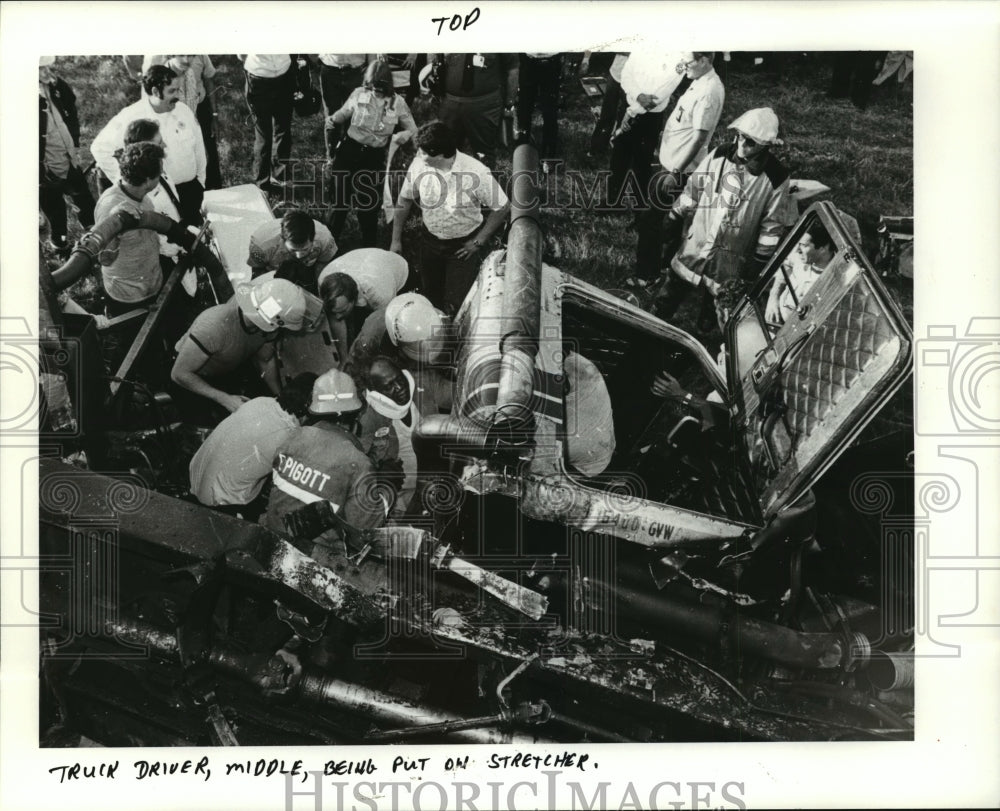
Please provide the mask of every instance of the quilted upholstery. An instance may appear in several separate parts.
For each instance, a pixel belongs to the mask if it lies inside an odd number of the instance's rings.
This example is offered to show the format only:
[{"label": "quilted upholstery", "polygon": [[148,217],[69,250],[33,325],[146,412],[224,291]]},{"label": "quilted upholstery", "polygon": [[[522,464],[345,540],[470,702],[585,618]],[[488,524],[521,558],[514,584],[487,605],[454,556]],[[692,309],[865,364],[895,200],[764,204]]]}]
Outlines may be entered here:
[{"label": "quilted upholstery", "polygon": [[[868,410],[878,381],[890,370],[899,356],[900,343],[888,315],[864,278],[858,277],[817,326],[780,375],[780,394],[785,407],[783,418],[768,426],[769,445],[779,464],[777,472],[770,467],[761,441],[760,412],[755,413],[749,429],[751,464],[765,511],[789,495],[799,477],[820,462],[862,413]],[[822,280],[834,286],[836,279]],[[819,306],[822,297],[811,299]]]},{"label": "quilted upholstery", "polygon": [[786,419],[792,434],[799,439],[811,433],[841,399],[864,369],[894,336],[884,312],[866,285],[857,283],[839,303],[782,375],[782,385],[785,391]]}]

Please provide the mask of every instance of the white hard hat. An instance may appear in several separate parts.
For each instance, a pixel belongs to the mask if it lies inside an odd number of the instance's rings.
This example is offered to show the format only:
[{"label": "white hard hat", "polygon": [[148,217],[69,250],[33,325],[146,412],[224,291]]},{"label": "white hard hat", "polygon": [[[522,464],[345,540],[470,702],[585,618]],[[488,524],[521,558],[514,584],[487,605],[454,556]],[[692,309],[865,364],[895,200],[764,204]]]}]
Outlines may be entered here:
[{"label": "white hard hat", "polygon": [[335,414],[359,410],[362,406],[362,402],[358,396],[356,386],[351,376],[337,369],[331,369],[316,379],[313,386],[311,402],[309,408],[309,412],[314,415]]},{"label": "white hard hat", "polygon": [[778,136],[779,128],[779,119],[770,107],[752,109],[744,113],[729,125],[729,129],[735,129],[760,144],[767,145],[779,145],[783,143]]},{"label": "white hard hat", "polygon": [[271,279],[264,282],[240,284],[235,291],[235,298],[246,319],[263,331],[270,332],[282,327],[294,331],[301,330],[304,324],[306,311],[306,303],[304,291],[292,282],[282,279]]},{"label": "white hard hat", "polygon": [[425,296],[415,293],[405,293],[392,299],[386,308],[385,317],[386,329],[392,343],[397,346],[408,343],[414,343],[432,337],[444,325],[442,316]]},{"label": "white hard hat", "polygon": [[47,67],[53,65],[55,62],[55,56],[39,56],[39,67]]}]

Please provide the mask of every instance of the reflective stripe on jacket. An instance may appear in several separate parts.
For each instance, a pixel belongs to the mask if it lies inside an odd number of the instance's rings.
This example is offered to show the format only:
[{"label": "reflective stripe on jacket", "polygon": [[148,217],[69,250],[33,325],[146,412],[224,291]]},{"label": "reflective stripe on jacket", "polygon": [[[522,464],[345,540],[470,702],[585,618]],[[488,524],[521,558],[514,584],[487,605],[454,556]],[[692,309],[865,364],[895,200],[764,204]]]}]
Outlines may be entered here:
[{"label": "reflective stripe on jacket", "polygon": [[766,262],[774,252],[787,231],[798,219],[797,205],[790,192],[789,172],[767,151],[757,159],[746,162],[736,160],[736,144],[726,144],[715,149],[700,163],[689,179],[683,192],[674,205],[674,212],[686,217],[693,215],[679,250],[670,263],[678,276],[693,284],[704,283],[714,295],[720,283],[740,277],[745,264],[753,256],[759,262]]}]

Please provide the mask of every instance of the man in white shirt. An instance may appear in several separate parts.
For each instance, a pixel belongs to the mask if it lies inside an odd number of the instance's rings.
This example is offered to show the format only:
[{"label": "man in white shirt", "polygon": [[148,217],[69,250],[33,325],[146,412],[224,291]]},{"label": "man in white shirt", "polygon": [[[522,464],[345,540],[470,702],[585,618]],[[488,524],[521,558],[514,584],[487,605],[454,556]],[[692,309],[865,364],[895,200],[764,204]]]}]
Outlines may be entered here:
[{"label": "man in white shirt", "polygon": [[625,195],[630,193],[636,197],[640,206],[644,208],[653,172],[652,165],[654,148],[663,124],[663,116],[674,93],[685,77],[678,69],[683,54],[658,49],[631,53],[621,72],[621,87],[625,94],[627,106],[622,120],[612,137],[608,203],[613,209],[621,206]]},{"label": "man in white shirt", "polygon": [[690,83],[667,118],[659,148],[660,169],[651,182],[649,206],[640,216],[637,225],[638,234],[636,276],[626,282],[627,286],[646,287],[659,277],[664,243],[664,217],[694,169],[707,155],[709,143],[720,119],[725,99],[725,91],[720,78],[713,68],[713,52],[684,52],[682,64]]},{"label": "man in white shirt", "polygon": [[295,88],[295,68],[290,54],[268,55],[247,54],[244,61],[245,79],[245,98],[254,119],[255,134],[253,172],[256,184],[263,187],[283,182],[285,173],[285,162],[290,159],[292,142],[291,129]]},{"label": "man in white shirt", "polygon": [[206,176],[207,158],[200,127],[193,111],[178,99],[179,87],[177,74],[165,66],[153,65],[143,77],[144,96],[115,115],[95,138],[90,148],[97,165],[113,184],[118,181],[120,174],[114,151],[123,148],[125,131],[131,122],[140,119],[149,119],[158,122],[166,153],[163,170],[176,189],[183,224],[201,224],[200,212]]},{"label": "man in white shirt", "polygon": [[[423,293],[435,306],[453,315],[461,305],[476,276],[482,248],[505,221],[510,205],[507,196],[484,164],[458,150],[452,130],[440,122],[432,122],[421,127],[416,136],[417,156],[409,168],[400,191],[394,222],[391,251],[401,254],[403,227],[415,203],[420,205],[423,226],[420,271],[420,285]],[[491,212],[484,219],[483,208]]]},{"label": "man in white shirt", "polygon": [[765,318],[770,325],[781,325],[797,312],[801,302],[829,264],[837,251],[828,232],[820,221],[816,221],[807,228],[796,247],[796,251],[790,255],[774,278],[765,309]]},{"label": "man in white shirt", "polygon": [[215,109],[212,97],[216,89],[214,81],[217,71],[208,55],[144,55],[142,69],[144,74],[152,65],[159,64],[165,65],[175,71],[179,78],[179,99],[193,110],[200,125],[207,155],[207,176],[205,186],[207,190],[222,188],[216,134],[218,113]]}]

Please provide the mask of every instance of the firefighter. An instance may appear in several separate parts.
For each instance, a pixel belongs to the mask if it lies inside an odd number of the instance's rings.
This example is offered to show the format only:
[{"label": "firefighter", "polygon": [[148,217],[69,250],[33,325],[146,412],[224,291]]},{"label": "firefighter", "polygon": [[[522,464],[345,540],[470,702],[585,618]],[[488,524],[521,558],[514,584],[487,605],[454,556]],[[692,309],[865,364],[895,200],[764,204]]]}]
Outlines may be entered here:
[{"label": "firefighter", "polygon": [[406,293],[393,298],[385,308],[375,311],[365,321],[358,336],[352,345],[345,369],[357,379],[369,369],[373,359],[381,355],[396,361],[401,367],[414,371],[426,365],[432,365],[440,360],[446,343],[449,327],[443,314],[433,306],[427,298],[417,293]]},{"label": "firefighter", "polygon": [[[277,394],[280,388],[274,358],[274,341],[283,329],[297,333],[305,327],[306,301],[302,289],[286,280],[269,280],[239,286],[232,299],[203,311],[175,347],[177,355],[170,377],[176,386],[175,395],[189,404],[194,412],[206,412],[211,425],[236,410],[250,398],[222,389],[242,388],[245,383],[240,374],[246,361],[254,358],[260,374],[255,386],[261,394]],[[266,383],[267,389],[261,389],[260,381]]]},{"label": "firefighter", "polygon": [[[382,190],[390,141],[400,145],[417,133],[417,126],[404,99],[394,92],[392,72],[388,64],[376,59],[367,66],[363,86],[354,90],[340,109],[326,119],[326,129],[335,131],[330,137],[331,142],[340,140],[331,168],[331,206],[330,229],[336,239],[340,238],[349,208],[353,206],[359,222],[363,247],[374,247],[377,239],[378,219],[382,206]],[[402,125],[403,131],[394,134],[397,125]],[[346,127],[346,137],[341,139],[340,134]]]},{"label": "firefighter", "polygon": [[[769,108],[757,108],[744,113],[728,126],[737,132],[732,142],[719,146],[705,157],[688,180],[683,192],[674,203],[664,223],[668,230],[676,229],[683,234],[680,247],[671,261],[671,271],[657,297],[657,316],[669,321],[689,294],[698,288],[706,296],[698,326],[705,333],[712,331],[711,303],[724,283],[740,279],[752,283],[767,264],[781,240],[798,218],[797,206],[791,194],[789,172],[772,153],[772,146],[780,145],[778,116]],[[684,227],[687,217],[691,223]]]},{"label": "firefighter", "polygon": [[[363,529],[379,526],[385,519],[388,505],[375,486],[374,467],[354,432],[363,405],[353,381],[349,375],[334,369],[320,376],[314,384],[306,424],[294,432],[278,450],[273,461],[272,489],[267,508],[259,523],[273,531],[287,535],[285,518],[307,506],[325,501],[336,515],[352,528]],[[304,550],[321,563],[346,552],[344,531],[338,527],[325,529],[317,536],[295,538]]]}]

